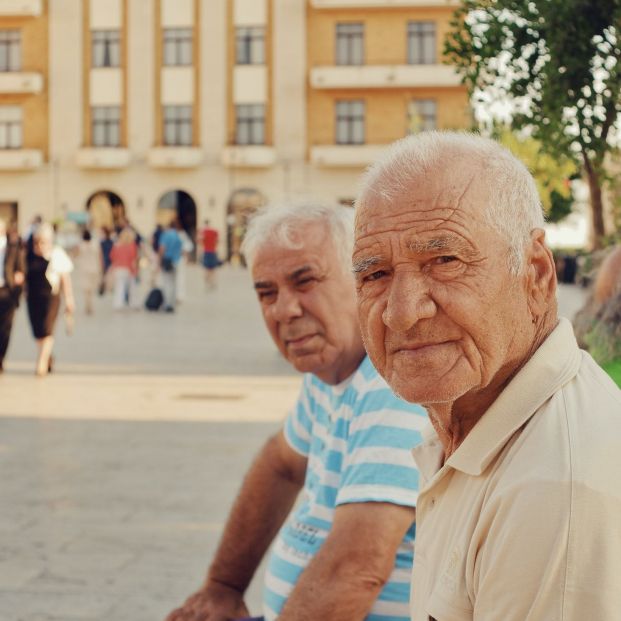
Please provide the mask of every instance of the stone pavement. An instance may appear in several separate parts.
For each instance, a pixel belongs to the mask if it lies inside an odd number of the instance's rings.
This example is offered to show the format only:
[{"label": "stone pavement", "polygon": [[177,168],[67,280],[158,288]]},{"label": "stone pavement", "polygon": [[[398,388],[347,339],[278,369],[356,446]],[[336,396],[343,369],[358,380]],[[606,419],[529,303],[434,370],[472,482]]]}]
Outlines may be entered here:
[{"label": "stone pavement", "polygon": [[[113,313],[109,296],[99,300],[93,318],[78,314],[74,336],[68,337],[58,329],[57,371],[44,380],[33,377],[34,349],[23,308],[18,316],[4,375],[0,377],[0,621],[159,621],[199,585],[241,478],[261,444],[278,427],[299,389],[299,377],[282,361],[264,329],[247,272],[224,267],[217,292],[204,293],[199,270],[190,268],[187,281],[192,294],[174,315],[141,312]],[[260,605],[260,576],[249,592],[249,601],[257,611]]]},{"label": "stone pavement", "polygon": [[[189,295],[174,314],[139,311],[113,312],[111,295],[96,299],[95,315],[86,317],[80,310],[83,306],[79,288],[79,278],[74,278],[78,308],[74,336],[66,337],[60,321],[57,330],[56,356],[59,372],[86,373],[140,373],[244,375],[281,375],[294,373],[280,357],[264,328],[248,272],[244,269],[226,266],[219,270],[219,288],[213,292],[205,292],[200,267],[189,265],[186,278]],[[17,316],[7,361],[8,371],[31,372],[35,355],[35,346],[31,336],[25,308],[21,308]],[[140,299],[146,297],[148,277],[144,275]]]},{"label": "stone pavement", "polygon": [[[203,294],[198,270],[189,270],[188,283],[194,292],[174,316],[139,312],[113,315],[109,298],[100,299],[95,317],[80,317],[73,337],[59,334],[57,372],[44,380],[32,377],[34,349],[21,311],[5,374],[0,380],[0,621],[159,621],[199,584],[243,474],[263,440],[276,430],[299,389],[299,378],[280,360],[263,327],[246,271],[224,268],[220,290],[212,294]],[[561,289],[561,307],[570,315],[581,304],[582,292],[574,288]],[[247,595],[253,612],[260,611],[260,575]]]}]

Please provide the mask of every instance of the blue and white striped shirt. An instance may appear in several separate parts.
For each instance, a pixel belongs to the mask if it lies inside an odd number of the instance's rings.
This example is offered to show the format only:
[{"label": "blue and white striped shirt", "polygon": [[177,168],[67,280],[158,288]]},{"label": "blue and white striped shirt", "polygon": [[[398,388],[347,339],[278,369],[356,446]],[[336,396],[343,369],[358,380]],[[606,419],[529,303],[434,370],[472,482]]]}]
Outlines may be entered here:
[{"label": "blue and white striped shirt", "polygon": [[[410,450],[422,440],[419,431],[428,421],[423,407],[406,403],[394,395],[366,356],[358,369],[350,378],[335,386],[328,385],[311,374],[305,375],[298,402],[285,422],[285,437],[293,449],[309,459],[302,499],[275,540],[266,573],[264,595],[264,613],[267,621],[273,621],[280,612],[301,573],[319,550],[331,528],[335,507],[345,503],[382,502],[415,507],[418,493],[418,474]],[[408,621],[410,584],[415,528],[413,523],[397,552],[393,572],[366,619],[370,621]]]}]

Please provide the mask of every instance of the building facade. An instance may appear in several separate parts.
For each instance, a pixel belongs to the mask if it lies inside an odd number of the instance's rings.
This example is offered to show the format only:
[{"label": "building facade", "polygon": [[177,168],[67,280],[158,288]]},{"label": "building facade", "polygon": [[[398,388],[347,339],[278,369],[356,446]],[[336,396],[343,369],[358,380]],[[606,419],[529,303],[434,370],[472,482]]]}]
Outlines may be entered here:
[{"label": "building facade", "polygon": [[261,204],[310,195],[347,204],[355,197],[359,175],[387,144],[411,132],[434,128],[463,128],[472,123],[467,95],[453,69],[442,63],[442,40],[456,4],[453,0],[31,0],[0,0],[0,217],[16,220],[23,231],[37,213],[48,220],[87,222],[94,226],[116,227],[126,217],[144,235],[176,214],[190,234],[207,218],[222,232],[222,255],[236,256],[248,215]]}]

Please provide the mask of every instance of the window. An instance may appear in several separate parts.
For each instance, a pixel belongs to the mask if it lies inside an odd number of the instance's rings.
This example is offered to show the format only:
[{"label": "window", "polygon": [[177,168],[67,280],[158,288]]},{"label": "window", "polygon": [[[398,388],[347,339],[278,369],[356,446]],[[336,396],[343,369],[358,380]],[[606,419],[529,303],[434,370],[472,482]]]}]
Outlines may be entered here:
[{"label": "window", "polygon": [[92,66],[97,68],[102,67],[120,67],[120,34],[118,30],[94,30],[92,33]]},{"label": "window", "polygon": [[364,61],[364,27],[362,23],[342,23],[336,25],[336,45],[335,52],[337,65],[362,65]]},{"label": "window", "polygon": [[408,22],[408,62],[411,64],[434,64],[436,61],[436,31],[434,22]]},{"label": "window", "polygon": [[91,122],[92,124],[92,145],[96,147],[118,147],[120,144],[120,108],[117,106],[99,106],[92,108]]},{"label": "window", "polygon": [[21,34],[19,30],[0,30],[0,72],[19,71],[21,68]]},{"label": "window", "polygon": [[238,27],[236,30],[236,64],[265,64],[265,32],[263,27]]},{"label": "window", "polygon": [[417,133],[421,131],[437,129],[437,105],[436,100],[426,99],[424,100],[415,100],[410,102],[408,106],[408,133]]},{"label": "window", "polygon": [[236,132],[235,143],[239,145],[261,145],[265,143],[265,106],[262,104],[245,104],[236,106]]},{"label": "window", "polygon": [[164,106],[164,144],[171,146],[191,146],[193,141],[192,136],[192,107],[183,105],[173,105],[171,106]]},{"label": "window", "polygon": [[163,31],[164,42],[163,40],[163,64],[166,66],[186,66],[192,64],[192,28],[168,28]]},{"label": "window", "polygon": [[358,100],[349,100],[336,102],[336,144],[364,144],[365,138],[364,126],[365,118],[365,102]]},{"label": "window", "polygon": [[17,149],[22,147],[22,109],[18,106],[0,106],[0,149]]}]

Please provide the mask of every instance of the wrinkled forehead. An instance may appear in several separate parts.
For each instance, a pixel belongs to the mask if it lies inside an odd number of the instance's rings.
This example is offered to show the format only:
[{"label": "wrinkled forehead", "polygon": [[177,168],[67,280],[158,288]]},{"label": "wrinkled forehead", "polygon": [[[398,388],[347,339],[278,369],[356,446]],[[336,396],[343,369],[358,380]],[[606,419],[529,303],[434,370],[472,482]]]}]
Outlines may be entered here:
[{"label": "wrinkled forehead", "polygon": [[482,166],[476,163],[464,160],[464,156],[448,156],[429,166],[421,172],[407,178],[388,172],[378,176],[369,186],[359,200],[356,216],[356,238],[374,232],[384,219],[409,212],[417,214],[417,219],[444,220],[456,211],[462,211],[466,217],[480,218],[490,198],[489,186],[485,183]]},{"label": "wrinkled forehead", "polygon": [[252,267],[252,272],[279,272],[284,269],[291,270],[297,265],[302,265],[316,261],[320,258],[331,257],[336,252],[334,244],[327,232],[327,227],[321,223],[312,223],[301,226],[288,227],[286,231],[280,229],[271,233],[256,250],[253,258]]}]

